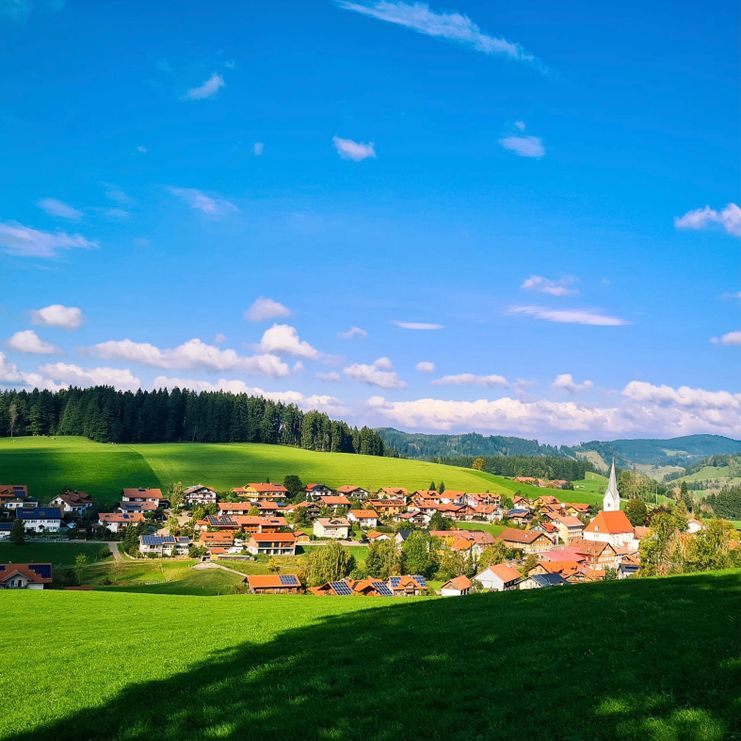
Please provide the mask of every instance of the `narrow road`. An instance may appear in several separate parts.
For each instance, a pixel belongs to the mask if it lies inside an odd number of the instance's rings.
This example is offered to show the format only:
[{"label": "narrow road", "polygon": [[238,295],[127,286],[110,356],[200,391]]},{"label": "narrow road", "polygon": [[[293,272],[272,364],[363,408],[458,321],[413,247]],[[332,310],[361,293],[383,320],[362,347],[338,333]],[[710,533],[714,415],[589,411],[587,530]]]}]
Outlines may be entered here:
[{"label": "narrow road", "polygon": [[223,570],[230,573],[235,574],[243,578],[245,577],[245,574],[241,572],[216,563],[210,562],[200,562],[195,565],[191,568],[197,570],[214,569],[214,568]]}]

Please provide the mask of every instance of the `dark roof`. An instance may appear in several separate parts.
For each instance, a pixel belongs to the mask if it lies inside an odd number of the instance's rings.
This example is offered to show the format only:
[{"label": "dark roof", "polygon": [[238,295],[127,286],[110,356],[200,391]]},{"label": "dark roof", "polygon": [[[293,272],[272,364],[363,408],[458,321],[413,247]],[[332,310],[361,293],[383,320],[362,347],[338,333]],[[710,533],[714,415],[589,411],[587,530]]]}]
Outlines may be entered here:
[{"label": "dark roof", "polygon": [[171,535],[164,536],[156,535],[145,535],[140,537],[140,542],[142,545],[153,546],[177,544],[187,544],[191,542],[190,537],[175,537]]},{"label": "dark roof", "polygon": [[36,507],[38,508],[26,509],[20,509],[16,510],[16,516],[22,519],[61,519],[61,513],[59,508],[53,507]]},{"label": "dark roof", "polygon": [[560,574],[550,573],[542,574],[530,576],[540,587],[548,587],[564,585],[568,583]]},{"label": "dark roof", "polygon": [[413,531],[410,529],[401,529],[397,531],[397,535],[401,536],[402,540],[406,540],[411,534]]}]

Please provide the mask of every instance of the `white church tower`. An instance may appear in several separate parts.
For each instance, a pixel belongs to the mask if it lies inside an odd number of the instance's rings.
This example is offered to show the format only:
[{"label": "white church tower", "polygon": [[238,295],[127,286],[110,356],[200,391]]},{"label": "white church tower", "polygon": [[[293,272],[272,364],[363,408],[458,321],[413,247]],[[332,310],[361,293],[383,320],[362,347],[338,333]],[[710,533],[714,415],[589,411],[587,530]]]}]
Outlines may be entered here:
[{"label": "white church tower", "polygon": [[603,511],[620,511],[620,497],[617,485],[614,458],[613,459],[609,476],[609,482],[603,500]]}]

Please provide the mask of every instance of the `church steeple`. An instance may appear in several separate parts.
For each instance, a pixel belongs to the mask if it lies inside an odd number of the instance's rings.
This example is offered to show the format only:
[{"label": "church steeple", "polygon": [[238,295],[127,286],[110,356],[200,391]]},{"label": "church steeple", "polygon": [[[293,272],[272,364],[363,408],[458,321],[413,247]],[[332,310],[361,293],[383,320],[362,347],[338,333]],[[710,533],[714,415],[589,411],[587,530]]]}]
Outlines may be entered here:
[{"label": "church steeple", "polygon": [[603,511],[618,511],[620,508],[620,497],[616,477],[616,473],[614,457],[613,458],[610,471],[608,485],[603,500]]}]

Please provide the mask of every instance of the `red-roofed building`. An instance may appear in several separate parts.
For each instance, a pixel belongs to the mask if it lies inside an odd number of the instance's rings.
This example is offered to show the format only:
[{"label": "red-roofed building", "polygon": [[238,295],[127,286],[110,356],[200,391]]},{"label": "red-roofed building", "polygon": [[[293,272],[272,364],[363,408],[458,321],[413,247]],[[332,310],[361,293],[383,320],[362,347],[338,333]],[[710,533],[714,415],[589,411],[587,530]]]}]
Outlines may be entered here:
[{"label": "red-roofed building", "polygon": [[294,574],[272,574],[268,575],[247,575],[244,580],[251,594],[296,594],[303,593],[304,589],[298,576]]},{"label": "red-roofed building", "polygon": [[0,589],[30,589],[34,590],[43,589],[52,582],[52,564],[8,563],[10,564],[0,564]]},{"label": "red-roofed building", "polygon": [[634,534],[634,528],[622,510],[608,511],[602,510],[594,517],[584,529],[583,536],[585,540],[598,541],[609,543],[615,547],[628,546],[637,549],[638,544]]},{"label": "red-roofed building", "polygon": [[453,596],[463,596],[469,593],[473,585],[470,579],[464,575],[460,575],[449,580],[441,586],[440,594],[444,597]]},{"label": "red-roofed building", "polygon": [[348,513],[348,520],[351,522],[357,522],[362,528],[375,528],[378,524],[378,513],[372,509],[351,509]]},{"label": "red-roofed building", "polygon": [[522,578],[521,574],[516,570],[503,562],[489,567],[480,573],[473,577],[485,589],[489,591],[507,591],[512,589],[516,589]]},{"label": "red-roofed building", "polygon": [[251,535],[247,545],[248,552],[254,555],[266,555],[270,556],[295,555],[296,539],[294,533],[255,533]]},{"label": "red-roofed building", "polygon": [[513,528],[507,528],[497,536],[509,547],[522,551],[527,554],[547,551],[553,547],[553,542],[549,536],[542,532],[532,530],[526,531]]}]

